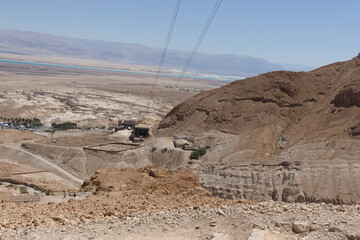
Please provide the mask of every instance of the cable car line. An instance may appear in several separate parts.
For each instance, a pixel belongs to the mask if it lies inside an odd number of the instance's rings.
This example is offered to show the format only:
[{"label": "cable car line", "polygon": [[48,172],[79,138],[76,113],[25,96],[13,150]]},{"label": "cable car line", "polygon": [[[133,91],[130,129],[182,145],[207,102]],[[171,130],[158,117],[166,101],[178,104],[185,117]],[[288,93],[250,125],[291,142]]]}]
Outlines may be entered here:
[{"label": "cable car line", "polygon": [[172,19],[168,32],[166,40],[162,53],[157,71],[156,77],[155,84],[156,85],[159,75],[160,74],[167,51],[170,40],[173,30],[176,20],[180,6],[182,0],[177,0],[176,7],[175,7]]},{"label": "cable car line", "polygon": [[184,75],[191,63],[193,58],[195,55],[206,33],[220,6],[222,2],[222,0],[217,0],[217,1],[206,23],[200,35],[198,40],[195,45],[182,71],[177,80],[177,84],[176,84],[177,86],[179,82],[183,77]]},{"label": "cable car line", "polygon": [[149,92],[151,92],[150,96],[151,95],[147,109],[150,106],[151,102],[154,102],[154,98],[153,93],[154,89],[157,84],[159,76],[161,72],[164,61],[167,51],[170,40],[174,27],[179,10],[181,3],[182,0],[177,0],[176,6],[175,7],[170,25],[166,39],[163,50],[161,55],[159,64],[157,70],[154,83],[153,85],[153,89]]}]

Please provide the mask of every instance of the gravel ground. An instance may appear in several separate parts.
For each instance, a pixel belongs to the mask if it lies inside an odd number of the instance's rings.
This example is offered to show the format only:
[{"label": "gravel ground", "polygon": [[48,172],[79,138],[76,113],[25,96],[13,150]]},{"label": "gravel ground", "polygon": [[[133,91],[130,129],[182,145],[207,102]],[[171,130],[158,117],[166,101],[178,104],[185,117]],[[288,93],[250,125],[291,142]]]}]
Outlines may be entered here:
[{"label": "gravel ground", "polygon": [[49,239],[49,235],[53,239],[219,239],[247,239],[251,240],[272,239],[344,239],[356,240],[360,238],[360,205],[343,206],[328,204],[289,204],[269,202],[254,204],[237,204],[216,208],[204,206],[200,207],[173,208],[165,211],[157,210],[149,212],[141,212],[116,216],[106,216],[101,219],[85,219],[79,222],[61,217],[48,226],[38,226],[16,227],[9,223],[1,225],[0,239]]}]

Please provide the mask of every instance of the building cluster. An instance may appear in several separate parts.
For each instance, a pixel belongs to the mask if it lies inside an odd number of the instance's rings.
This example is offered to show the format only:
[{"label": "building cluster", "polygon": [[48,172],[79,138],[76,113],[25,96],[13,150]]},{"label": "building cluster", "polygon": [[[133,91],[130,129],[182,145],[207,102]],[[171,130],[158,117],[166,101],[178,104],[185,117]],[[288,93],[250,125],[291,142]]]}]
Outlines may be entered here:
[{"label": "building cluster", "polygon": [[0,128],[3,129],[12,129],[27,130],[31,127],[29,124],[27,125],[22,124],[18,125],[12,124],[14,123],[4,122],[0,122]]},{"label": "building cluster", "polygon": [[116,129],[116,131],[125,130],[131,130],[132,132],[129,138],[133,142],[141,142],[145,139],[143,138],[149,137],[150,134],[149,133],[151,126],[144,124],[138,124],[136,119],[125,119],[127,120],[122,120],[118,122],[118,126]]}]

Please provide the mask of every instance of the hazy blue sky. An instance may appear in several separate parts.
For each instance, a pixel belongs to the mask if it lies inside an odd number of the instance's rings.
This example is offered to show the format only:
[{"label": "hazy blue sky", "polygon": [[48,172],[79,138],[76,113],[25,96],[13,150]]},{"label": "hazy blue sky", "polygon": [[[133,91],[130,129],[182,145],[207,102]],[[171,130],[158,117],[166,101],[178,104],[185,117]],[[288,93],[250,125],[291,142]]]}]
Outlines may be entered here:
[{"label": "hazy blue sky", "polygon": [[[318,66],[337,61],[350,59],[360,52],[360,0],[262,0],[223,0],[222,4],[198,51],[210,53],[229,53],[263,58],[273,63],[292,63]],[[0,0],[0,29],[8,29],[25,30],[74,37],[121,42],[138,43],[150,46],[163,47],[176,1],[176,0],[60,0],[56,1],[42,0]],[[183,0],[169,48],[191,51],[214,5],[217,0]]]}]

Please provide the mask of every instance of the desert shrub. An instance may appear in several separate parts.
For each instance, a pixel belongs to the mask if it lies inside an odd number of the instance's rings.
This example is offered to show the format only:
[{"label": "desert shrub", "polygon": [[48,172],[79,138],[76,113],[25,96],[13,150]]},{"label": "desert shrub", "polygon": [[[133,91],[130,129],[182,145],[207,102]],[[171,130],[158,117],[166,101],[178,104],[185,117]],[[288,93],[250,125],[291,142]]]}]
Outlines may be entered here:
[{"label": "desert shrub", "polygon": [[342,205],[344,203],[342,199],[341,199],[339,195],[338,194],[334,200],[333,198],[333,204],[336,205]]},{"label": "desert shrub", "polygon": [[206,148],[200,148],[192,152],[191,157],[190,155],[190,159],[197,159],[201,156],[203,156],[206,152]]},{"label": "desert shrub", "polygon": [[194,150],[190,156],[190,159],[198,159],[199,157],[199,156],[198,152],[195,151]]},{"label": "desert shrub", "polygon": [[43,188],[36,186],[34,186],[33,189],[37,191],[46,192],[47,190]]},{"label": "desert shrub", "polygon": [[198,149],[198,151],[201,157],[202,156],[206,153],[206,148],[202,148]]},{"label": "desert shrub", "polygon": [[63,123],[52,123],[52,125],[51,125],[54,129],[59,130],[75,129],[77,128],[77,123],[65,122]]},{"label": "desert shrub", "polygon": [[5,187],[12,188],[15,186],[13,184],[10,184]]},{"label": "desert shrub", "polygon": [[19,189],[21,194],[28,194],[27,188],[23,186],[22,185]]},{"label": "desert shrub", "polygon": [[306,191],[304,194],[306,204],[307,203],[314,203],[316,201],[317,197],[313,195],[307,195]]},{"label": "desert shrub", "polygon": [[154,147],[152,148],[152,152],[154,152],[158,149],[155,147]]}]

